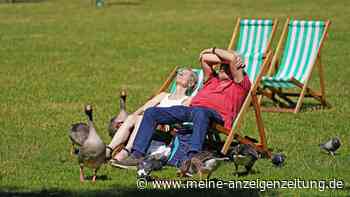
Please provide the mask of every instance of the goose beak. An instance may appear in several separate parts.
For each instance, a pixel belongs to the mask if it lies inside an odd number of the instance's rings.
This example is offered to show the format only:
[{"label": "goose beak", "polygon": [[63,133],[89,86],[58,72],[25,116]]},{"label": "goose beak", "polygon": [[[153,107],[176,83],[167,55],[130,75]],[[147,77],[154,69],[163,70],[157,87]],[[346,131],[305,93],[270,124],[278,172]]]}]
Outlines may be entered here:
[{"label": "goose beak", "polygon": [[91,111],[92,110],[92,106],[90,105],[86,105],[85,110],[87,111]]},{"label": "goose beak", "polygon": [[122,97],[126,97],[127,95],[126,89],[123,88],[120,93],[121,98]]}]

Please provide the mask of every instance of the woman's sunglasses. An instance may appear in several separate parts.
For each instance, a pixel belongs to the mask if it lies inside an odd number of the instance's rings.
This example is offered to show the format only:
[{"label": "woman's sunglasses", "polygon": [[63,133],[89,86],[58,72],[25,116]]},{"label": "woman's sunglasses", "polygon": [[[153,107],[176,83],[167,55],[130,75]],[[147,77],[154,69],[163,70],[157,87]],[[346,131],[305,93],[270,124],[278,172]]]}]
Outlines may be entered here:
[{"label": "woman's sunglasses", "polygon": [[176,75],[179,76],[183,76],[184,72],[184,70],[183,69],[179,69],[178,71],[177,69]]}]

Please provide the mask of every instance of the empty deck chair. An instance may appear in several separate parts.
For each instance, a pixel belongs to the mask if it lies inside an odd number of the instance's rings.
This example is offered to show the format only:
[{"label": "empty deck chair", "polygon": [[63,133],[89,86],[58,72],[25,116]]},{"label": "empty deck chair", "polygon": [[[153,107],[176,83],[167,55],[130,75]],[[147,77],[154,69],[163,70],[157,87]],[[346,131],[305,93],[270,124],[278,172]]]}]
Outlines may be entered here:
[{"label": "empty deck chair", "polygon": [[[287,19],[281,38],[278,44],[276,52],[272,60],[269,72],[269,76],[264,76],[261,82],[264,89],[261,93],[276,102],[280,104],[280,107],[263,108],[264,111],[287,112],[292,112],[296,113],[300,110],[304,97],[312,97],[318,100],[324,106],[326,106],[324,80],[321,59],[321,50],[330,22],[328,21],[316,21],[294,20]],[[318,65],[321,92],[317,92],[308,87],[312,72],[315,65]],[[301,88],[300,92],[286,91],[293,88]],[[297,96],[298,100],[296,104],[290,97]],[[280,60],[279,60],[282,49],[284,45],[284,51]]]}]

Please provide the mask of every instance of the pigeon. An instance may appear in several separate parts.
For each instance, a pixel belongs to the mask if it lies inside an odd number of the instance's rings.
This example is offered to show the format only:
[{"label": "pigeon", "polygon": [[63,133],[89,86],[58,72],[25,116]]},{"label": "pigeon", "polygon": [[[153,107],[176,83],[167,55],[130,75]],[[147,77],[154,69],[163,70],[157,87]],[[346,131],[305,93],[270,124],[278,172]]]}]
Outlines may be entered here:
[{"label": "pigeon", "polygon": [[106,146],[98,135],[94,126],[93,119],[93,113],[92,115],[93,110],[91,105],[87,105],[85,108],[85,113],[88,117],[88,124],[80,123],[74,124],[71,130],[70,135],[73,144],[78,145],[79,149],[76,152],[78,160],[80,167],[80,181],[83,182],[84,180],[84,174],[83,170],[85,166],[93,169],[93,174],[92,181],[95,182],[96,180],[96,175],[98,170],[102,164],[106,162]]},{"label": "pigeon", "polygon": [[206,160],[204,163],[203,167],[207,169],[211,169],[212,172],[215,168],[216,170],[217,164],[217,159],[215,158],[211,158],[213,159]]},{"label": "pigeon", "polygon": [[151,172],[157,170],[161,170],[164,165],[166,164],[166,160],[160,159],[162,160],[156,159],[157,158],[150,156],[152,157],[147,157],[140,162],[139,163],[137,167],[137,177],[139,178],[143,178],[147,180],[152,180],[151,175],[150,177]]},{"label": "pigeon", "polygon": [[231,155],[231,159],[234,163],[236,170],[235,174],[238,174],[238,168],[241,164],[242,165],[246,168],[246,173],[249,173],[251,170],[256,161],[259,157],[257,152],[251,145],[247,144],[239,144],[234,147],[232,153],[229,155]]},{"label": "pigeon", "polygon": [[273,164],[277,167],[282,167],[284,164],[286,157],[283,153],[276,153],[275,155],[274,153],[271,160]]},{"label": "pigeon", "polygon": [[112,139],[115,133],[116,133],[118,129],[121,125],[126,119],[128,116],[128,114],[126,110],[126,100],[127,94],[125,89],[122,89],[120,93],[120,108],[119,106],[120,111],[118,115],[113,117],[110,121],[109,125],[108,126],[109,135]]},{"label": "pigeon", "polygon": [[336,138],[333,138],[327,142],[323,144],[320,144],[320,148],[325,150],[333,156],[334,156],[334,155],[336,151],[341,145],[341,143],[339,137],[334,137]]},{"label": "pigeon", "polygon": [[[210,152],[206,151],[202,151],[194,155],[191,159],[191,164],[188,170],[188,173],[191,174],[196,173],[199,175],[200,179],[204,178],[208,179],[213,171],[216,169],[217,165],[217,161],[213,154]],[[185,175],[187,175],[186,172]]]}]

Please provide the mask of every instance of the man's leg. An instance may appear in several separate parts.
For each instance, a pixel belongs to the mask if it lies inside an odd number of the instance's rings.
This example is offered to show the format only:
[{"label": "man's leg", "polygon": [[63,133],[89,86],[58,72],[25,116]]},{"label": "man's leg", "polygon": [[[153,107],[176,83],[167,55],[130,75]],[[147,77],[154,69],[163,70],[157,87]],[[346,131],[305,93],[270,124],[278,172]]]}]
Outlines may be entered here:
[{"label": "man's leg", "polygon": [[[191,165],[192,165],[192,158],[195,154],[200,152],[202,149],[205,138],[208,132],[209,125],[211,121],[222,123],[224,122],[221,116],[215,111],[211,109],[202,107],[193,107],[191,116],[193,124],[193,131],[191,139],[191,144],[190,149],[187,155],[188,160],[183,161],[180,168],[180,172],[179,173],[183,176],[187,176],[188,170],[189,170]],[[197,169],[199,173],[204,173],[200,170],[202,169]]]},{"label": "man's leg", "polygon": [[138,157],[140,153],[141,155],[145,154],[148,147],[151,141],[152,136],[155,131],[157,124],[171,124],[191,121],[191,113],[192,109],[188,107],[184,106],[174,106],[172,107],[163,108],[157,107],[153,107],[149,108],[144,112],[144,116],[141,122],[139,130],[136,135],[132,150],[134,155]]},{"label": "man's leg", "polygon": [[137,132],[130,157],[127,158],[121,161],[114,161],[111,165],[122,168],[136,168],[136,166],[140,161],[148,148],[150,144],[152,136],[158,124],[170,124],[177,123],[186,122],[191,120],[191,108],[183,106],[174,106],[172,107],[164,108],[154,107],[148,108],[144,113],[143,119],[142,119],[139,130]]},{"label": "man's leg", "polygon": [[[203,144],[211,121],[222,123],[224,122],[221,116],[215,111],[211,109],[202,107],[192,107],[192,111],[191,116],[193,124],[193,132],[191,138],[191,142],[189,151],[187,155],[188,160],[183,161],[180,168],[180,174],[183,176],[188,176],[186,175],[192,163],[192,158],[195,154],[200,152],[202,149]],[[198,170],[202,173],[199,168]]]},{"label": "man's leg", "polygon": [[213,121],[218,123],[222,123],[224,122],[221,116],[215,111],[211,109],[207,108],[197,107],[193,107],[192,113],[193,131],[193,132],[191,140],[191,146],[189,154],[189,158],[190,157],[194,154],[201,151],[209,126],[210,122]]}]

